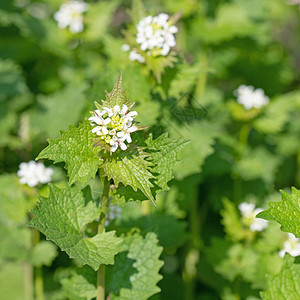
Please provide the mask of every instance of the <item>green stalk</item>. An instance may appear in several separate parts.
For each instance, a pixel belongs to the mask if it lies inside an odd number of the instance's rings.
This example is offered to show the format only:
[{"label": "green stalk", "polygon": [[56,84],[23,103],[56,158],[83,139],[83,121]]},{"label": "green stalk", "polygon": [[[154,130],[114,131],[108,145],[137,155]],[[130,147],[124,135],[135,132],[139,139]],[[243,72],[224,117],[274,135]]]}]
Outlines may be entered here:
[{"label": "green stalk", "polygon": [[[238,139],[238,145],[239,145],[238,149],[238,153],[236,158],[236,162],[240,161],[242,158],[246,149],[248,142],[249,135],[251,128],[250,124],[247,123],[243,125],[242,126],[239,132]],[[242,189],[241,180],[240,176],[236,176],[233,180],[233,196],[236,204],[237,203],[239,202],[242,195]]]},{"label": "green stalk", "polygon": [[25,300],[33,300],[33,267],[28,263],[23,263],[24,281],[24,294]]},{"label": "green stalk", "polygon": [[[101,202],[101,212],[99,220],[98,231],[99,234],[103,232],[105,228],[105,218],[108,206],[109,191],[110,187],[110,182],[106,179],[108,178],[104,177],[103,180],[104,185]],[[105,265],[100,265],[100,266],[97,272],[97,300],[105,300]]]},{"label": "green stalk", "polygon": [[[34,279],[35,291],[35,299],[38,300],[44,300],[44,287],[42,271],[42,267],[40,266],[36,267],[35,268],[35,275]],[[38,230],[34,228],[33,229],[33,244],[34,246],[38,244],[40,240],[40,234]]]}]

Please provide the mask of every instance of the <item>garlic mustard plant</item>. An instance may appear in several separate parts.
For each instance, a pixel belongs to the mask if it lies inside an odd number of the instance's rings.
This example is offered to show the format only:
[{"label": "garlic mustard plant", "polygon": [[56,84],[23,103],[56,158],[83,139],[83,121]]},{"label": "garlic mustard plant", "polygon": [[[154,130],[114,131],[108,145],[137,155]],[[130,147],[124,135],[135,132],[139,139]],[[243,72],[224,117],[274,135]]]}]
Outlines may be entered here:
[{"label": "garlic mustard plant", "polygon": [[42,163],[38,163],[34,161],[29,161],[28,163],[24,162],[20,164],[17,174],[20,178],[20,183],[29,185],[31,187],[37,186],[40,183],[45,184],[43,183],[47,183],[51,181],[51,177],[53,173],[53,169],[49,168],[46,168]]},{"label": "garlic mustard plant", "polygon": [[288,233],[287,236],[286,240],[284,241],[282,250],[279,253],[280,257],[284,257],[286,253],[290,254],[290,255],[295,257],[300,255],[300,239],[295,237],[292,233]]},{"label": "garlic mustard plant", "polygon": [[240,85],[237,90],[236,89],[234,93],[236,97],[237,95],[237,102],[244,106],[245,109],[248,110],[255,108],[258,109],[268,104],[269,100],[269,99],[264,93],[263,89],[257,88],[259,89],[256,89],[252,86]]},{"label": "garlic mustard plant", "polygon": [[125,33],[126,43],[122,45],[122,51],[129,51],[129,60],[138,62],[148,70],[152,72],[156,78],[158,82],[160,82],[162,73],[164,72],[167,67],[172,67],[177,60],[175,53],[172,49],[176,46],[176,40],[175,35],[178,31],[178,28],[175,24],[179,18],[179,14],[175,14],[173,17],[165,13],[161,13],[155,16],[147,15],[145,8],[144,8],[140,2],[139,7],[141,11],[140,15],[145,17],[141,18],[136,24],[132,24]]},{"label": "garlic mustard plant", "polygon": [[132,141],[130,134],[134,132],[138,129],[133,122],[133,118],[137,116],[137,111],[128,111],[130,110],[124,103],[121,110],[120,105],[116,105],[112,108],[103,107],[103,109],[101,112],[99,109],[92,112],[93,116],[89,118],[91,124],[96,126],[91,131],[99,136],[100,136],[100,140],[105,142],[107,145],[111,146],[110,149],[111,152],[115,152],[119,147],[123,150],[127,149],[125,142],[131,143]]},{"label": "garlic mustard plant", "polygon": [[250,230],[253,231],[261,231],[265,229],[269,223],[265,220],[256,218],[257,214],[263,211],[263,209],[259,208],[255,208],[255,205],[252,203],[248,203],[244,202],[239,205],[239,209],[241,213],[243,218],[242,221],[244,225],[249,226]]},{"label": "garlic mustard plant", "polygon": [[83,19],[83,13],[87,11],[88,7],[88,4],[82,1],[70,1],[70,2],[62,4],[59,10],[54,14],[54,18],[58,23],[59,28],[63,29],[69,27],[69,30],[73,33],[78,33],[83,31],[84,30]]},{"label": "garlic mustard plant", "polygon": [[[115,296],[115,290],[110,290],[105,293],[105,265],[115,265],[115,256],[131,247],[130,241],[134,241],[135,247],[139,243],[138,252],[131,250],[130,258],[137,260],[147,258],[151,264],[151,273],[146,272],[146,266],[137,267],[137,276],[131,279],[132,288],[124,293],[131,299],[147,299],[158,291],[156,284],[161,278],[158,272],[163,263],[158,259],[162,248],[157,246],[157,240],[155,235],[149,233],[144,239],[139,233],[133,234],[132,230],[125,234],[118,236],[115,230],[106,231],[106,227],[112,219],[120,216],[121,207],[129,201],[139,201],[149,200],[155,205],[157,193],[169,189],[167,182],[173,178],[172,171],[179,161],[178,155],[187,143],[184,139],[175,140],[169,139],[166,133],[154,139],[152,135],[142,131],[145,127],[137,126],[135,122],[138,113],[132,109],[134,104],[129,101],[122,86],[122,73],[120,73],[111,93],[106,92],[106,99],[95,103],[96,109],[91,112],[92,116],[77,127],[70,126],[68,131],[62,131],[61,138],[49,140],[49,146],[40,153],[37,159],[43,158],[52,160],[56,162],[65,162],[69,178],[69,185],[64,188],[59,188],[54,185],[49,185],[50,192],[48,198],[40,197],[38,207],[32,210],[34,216],[29,225],[39,230],[72,258],[76,258],[80,263],[90,265],[97,273],[97,284],[94,288],[94,297],[102,300],[106,299],[106,295]],[[98,171],[102,181],[102,195],[99,207],[99,201],[93,198],[91,188],[87,186],[83,188],[72,184],[78,181],[84,186]],[[141,290],[139,283],[149,281],[149,286],[136,298],[136,292]],[[119,282],[117,273],[114,281]],[[153,249],[148,254],[147,249]],[[90,224],[97,224],[96,228]]]}]

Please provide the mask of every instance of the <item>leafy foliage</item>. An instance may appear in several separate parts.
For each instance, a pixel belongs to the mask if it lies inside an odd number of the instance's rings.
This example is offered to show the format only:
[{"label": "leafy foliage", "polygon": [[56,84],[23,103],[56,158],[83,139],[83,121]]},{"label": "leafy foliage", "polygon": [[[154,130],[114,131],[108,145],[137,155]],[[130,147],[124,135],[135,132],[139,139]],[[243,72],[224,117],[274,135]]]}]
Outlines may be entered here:
[{"label": "leafy foliage", "polygon": [[257,217],[263,218],[267,220],[273,220],[278,222],[282,225],[281,228],[284,231],[293,233],[296,237],[300,237],[300,191],[295,188],[292,188],[292,193],[290,194],[281,191],[282,201],[278,202],[268,202],[270,208],[265,211],[260,213]]},{"label": "leafy foliage", "polygon": [[[161,290],[156,286],[157,282],[161,280],[161,275],[157,274],[164,263],[158,259],[162,251],[162,247],[157,246],[157,240],[156,235],[152,233],[148,233],[144,239],[138,233],[128,237],[124,240],[124,250],[128,251],[127,258],[134,260],[133,266],[138,272],[130,276],[131,288],[121,288],[119,295],[110,294],[111,299],[138,299],[145,300]],[[114,269],[118,270],[118,265],[114,265],[111,269],[111,280],[114,280]],[[120,286],[123,286],[120,281]]]},{"label": "leafy foliage", "polygon": [[261,293],[262,299],[265,300],[286,299],[287,298],[292,299],[296,299],[300,296],[299,292],[300,288],[300,268],[299,264],[294,264],[295,259],[286,255],[284,263],[279,273],[268,278],[268,290]]},{"label": "leafy foliage", "polygon": [[114,264],[114,255],[120,251],[119,245],[121,240],[115,236],[114,231],[98,234],[91,238],[85,237],[82,231],[84,226],[91,222],[99,216],[99,208],[97,208],[97,203],[92,197],[89,186],[82,190],[76,187],[67,187],[64,189],[60,189],[53,185],[50,185],[50,193],[49,198],[40,197],[40,202],[38,207],[32,211],[34,217],[29,223],[29,225],[36,228],[46,235],[47,238],[53,241],[72,258],[76,258],[84,264],[87,264],[97,270],[100,264]]},{"label": "leafy foliage", "polygon": [[91,126],[87,120],[77,128],[71,125],[70,125],[68,131],[62,131],[60,139],[49,139],[49,146],[42,151],[36,159],[42,159],[46,158],[54,161],[54,163],[65,162],[69,177],[69,183],[71,184],[78,180],[83,184],[92,177],[93,179],[101,163],[101,160],[98,156],[98,151],[93,144],[93,135],[91,132]]}]

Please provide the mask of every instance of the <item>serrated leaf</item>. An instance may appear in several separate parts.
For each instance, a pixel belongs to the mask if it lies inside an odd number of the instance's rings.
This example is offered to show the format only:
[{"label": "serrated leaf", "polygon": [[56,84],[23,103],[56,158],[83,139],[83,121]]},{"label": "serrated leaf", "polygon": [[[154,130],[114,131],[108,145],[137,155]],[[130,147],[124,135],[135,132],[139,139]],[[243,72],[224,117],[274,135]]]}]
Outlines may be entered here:
[{"label": "serrated leaf", "polygon": [[150,173],[150,167],[153,164],[146,159],[149,158],[149,154],[145,153],[142,148],[131,146],[126,151],[118,152],[111,156],[109,156],[101,166],[104,172],[103,176],[107,176],[109,179],[113,179],[116,186],[118,186],[120,182],[125,186],[129,185],[134,191],[140,190],[146,197],[154,203],[154,198],[151,192],[151,188],[153,185],[149,180],[155,177]]},{"label": "serrated leaf", "polygon": [[96,285],[96,274],[93,269],[87,266],[78,269],[68,278],[64,278],[59,282],[62,284],[62,288],[65,296],[69,299],[76,300],[90,300],[96,297],[97,292]]},{"label": "serrated leaf", "polygon": [[261,292],[262,300],[275,300],[284,299],[295,300],[300,299],[300,264],[294,264],[294,258],[286,254],[284,263],[279,273],[275,275],[268,277],[268,291]]},{"label": "serrated leaf", "polygon": [[[160,291],[160,288],[156,286],[158,282],[163,277],[158,273],[163,264],[159,257],[162,251],[162,247],[158,246],[158,241],[154,233],[148,233],[145,238],[144,238],[137,233],[124,239],[124,247],[128,252],[127,257],[131,260],[135,260],[133,267],[138,271],[129,277],[131,288],[121,288],[119,295],[110,294],[110,300],[130,300],[134,299],[145,300]],[[118,273],[113,271],[118,269],[117,264],[110,268],[110,280],[115,281],[116,277],[113,275]],[[119,282],[119,286],[122,287],[122,282]]]},{"label": "serrated leaf", "polygon": [[[151,133],[145,142],[147,146],[147,150],[150,154],[149,160],[152,164],[150,169],[151,173],[155,174],[155,178],[153,181],[154,186],[151,186],[151,192],[154,199],[158,193],[165,190],[170,190],[167,184],[173,177],[173,170],[177,165],[180,161],[179,156],[180,153],[184,147],[189,141],[182,139],[169,139],[167,132],[154,140]],[[124,206],[127,201],[142,201],[147,199],[144,194],[138,191],[133,190],[130,186],[120,186],[114,193],[114,202]]]},{"label": "serrated leaf", "polygon": [[113,264],[115,255],[119,252],[121,239],[116,237],[114,231],[98,234],[91,238],[85,237],[82,232],[84,226],[93,221],[98,217],[100,212],[97,203],[92,197],[89,186],[82,190],[77,187],[67,187],[60,189],[53,185],[49,185],[50,189],[49,198],[39,197],[40,201],[38,207],[32,211],[34,218],[29,222],[29,226],[34,227],[46,235],[47,239],[51,240],[55,243],[72,258],[77,258],[81,263],[90,265],[93,269],[97,270],[100,264]]},{"label": "serrated leaf", "polygon": [[147,140],[146,139],[147,148],[151,153],[151,161],[154,165],[151,170],[152,173],[159,174],[155,176],[155,183],[163,190],[169,190],[167,183],[174,177],[172,171],[178,164],[180,162],[179,155],[181,151],[190,141],[183,139],[169,139],[167,133],[164,133],[156,139],[154,141],[151,133]]},{"label": "serrated leaf", "polygon": [[102,100],[102,105],[96,104],[97,108],[101,110],[101,107],[107,107],[111,108],[115,106],[116,105],[123,106],[121,105],[125,104],[130,107],[131,105],[132,107],[132,103],[126,99],[127,91],[124,91],[122,85],[122,72],[120,72],[113,88],[111,92],[109,94],[107,91],[105,92],[106,96],[106,100]]},{"label": "serrated leaf", "polygon": [[292,187],[292,193],[290,194],[281,191],[282,201],[278,202],[268,202],[269,207],[270,208],[258,214],[257,217],[262,218],[267,220],[271,220],[276,221],[282,225],[281,228],[282,231],[293,233],[296,237],[300,238],[300,191]]},{"label": "serrated leaf", "polygon": [[49,159],[54,161],[54,163],[65,162],[66,164],[65,168],[68,170],[69,182],[71,184],[77,181],[81,182],[83,184],[92,177],[93,179],[102,161],[98,156],[98,149],[94,147],[93,141],[94,135],[91,131],[92,127],[88,121],[83,122],[85,123],[79,125],[78,128],[70,125],[68,131],[62,131],[61,138],[49,140],[49,146],[43,150],[41,152],[36,159]]},{"label": "serrated leaf", "polygon": [[177,61],[177,57],[176,57],[174,52],[170,52],[167,56],[159,56],[155,57],[151,55],[145,55],[145,63],[149,71],[152,71],[158,83],[161,83],[161,77],[167,67],[173,67],[174,65]]}]

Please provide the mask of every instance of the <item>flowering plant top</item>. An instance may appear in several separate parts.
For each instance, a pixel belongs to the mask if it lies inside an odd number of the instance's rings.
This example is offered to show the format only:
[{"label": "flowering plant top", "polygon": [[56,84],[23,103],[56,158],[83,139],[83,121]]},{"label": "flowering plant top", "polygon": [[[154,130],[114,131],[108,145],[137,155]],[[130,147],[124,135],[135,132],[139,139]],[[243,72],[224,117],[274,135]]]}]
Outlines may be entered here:
[{"label": "flowering plant top", "polygon": [[100,167],[102,176],[109,180],[113,178],[114,184],[117,188],[114,192],[115,202],[122,203],[133,200],[141,201],[147,199],[155,203],[156,193],[168,189],[167,182],[173,178],[172,171],[179,161],[178,155],[187,142],[186,140],[170,140],[166,133],[156,139],[150,134],[140,132],[147,127],[137,126],[135,122],[138,113],[132,109],[133,105],[127,98],[122,86],[122,73],[120,72],[113,89],[110,93],[106,92],[106,98],[99,103],[95,102],[96,110],[92,111],[92,116],[77,128],[72,126],[58,139],[49,140],[49,146],[40,153],[37,159],[47,158],[59,162],[65,161],[70,184],[79,181],[84,185],[89,178],[94,177]]},{"label": "flowering plant top", "polygon": [[91,125],[95,126],[92,130],[92,132],[99,136],[100,141],[106,146],[109,146],[111,152],[115,152],[119,147],[123,150],[127,149],[125,142],[129,143],[133,142],[130,134],[134,132],[138,129],[133,122],[133,120],[137,115],[137,111],[130,111],[127,105],[123,104],[122,109],[119,105],[115,105],[113,108],[103,107],[103,111],[98,109],[92,112],[93,116],[89,118]]},{"label": "flowering plant top", "polygon": [[146,66],[149,71],[152,71],[159,83],[161,79],[161,75],[166,67],[172,67],[176,61],[175,52],[170,50],[177,45],[176,44],[175,33],[177,33],[179,29],[175,25],[179,17],[178,14],[170,17],[168,14],[162,13],[155,16],[149,15],[147,17],[145,9],[141,6],[142,11],[141,15],[143,16],[134,27],[128,29],[125,33],[126,42],[122,47],[122,51],[129,51],[129,60],[136,61]]},{"label": "flowering plant top", "polygon": [[54,15],[54,19],[58,22],[58,26],[63,29],[69,27],[70,32],[75,33],[73,34],[78,33],[83,31],[84,30],[83,19],[83,13],[87,11],[88,7],[88,4],[82,1],[80,1],[74,0],[67,3],[62,4],[59,10]]}]

